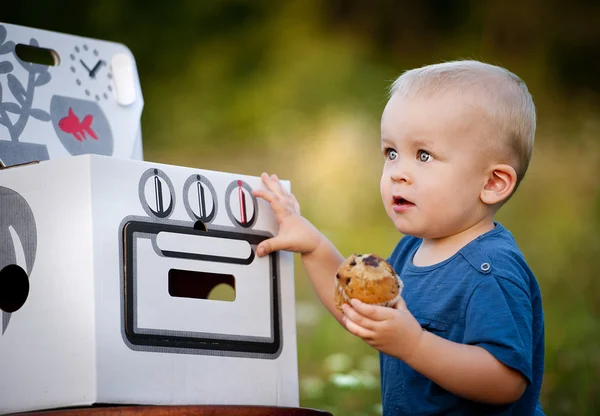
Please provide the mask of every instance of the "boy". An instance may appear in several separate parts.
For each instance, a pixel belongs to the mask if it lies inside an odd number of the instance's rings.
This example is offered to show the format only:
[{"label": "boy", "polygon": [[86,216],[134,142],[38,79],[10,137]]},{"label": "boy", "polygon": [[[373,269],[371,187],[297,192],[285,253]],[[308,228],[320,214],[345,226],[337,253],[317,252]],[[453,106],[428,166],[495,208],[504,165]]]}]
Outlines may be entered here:
[{"label": "boy", "polygon": [[340,313],[334,306],[334,275],[343,258],[333,245],[300,214],[299,204],[293,195],[285,191],[275,175],[262,175],[266,189],[256,190],[254,194],[267,200],[274,210],[280,226],[278,235],[256,247],[259,257],[276,250],[287,250],[301,253],[303,264],[322,303],[345,328],[380,351],[383,415],[428,415],[432,414],[473,415],[543,415],[539,400],[543,371],[544,347],[544,324],[539,286],[510,233],[493,219],[496,212],[512,195],[526,172],[532,152],[535,129],[535,107],[525,84],[516,76],[503,68],[474,61],[457,61],[433,65],[405,72],[392,84],[390,97],[381,118],[381,140],[384,164],[380,187],[385,210],[399,232],[404,235],[388,259],[404,282],[403,298],[394,309],[365,304],[355,300]]}]

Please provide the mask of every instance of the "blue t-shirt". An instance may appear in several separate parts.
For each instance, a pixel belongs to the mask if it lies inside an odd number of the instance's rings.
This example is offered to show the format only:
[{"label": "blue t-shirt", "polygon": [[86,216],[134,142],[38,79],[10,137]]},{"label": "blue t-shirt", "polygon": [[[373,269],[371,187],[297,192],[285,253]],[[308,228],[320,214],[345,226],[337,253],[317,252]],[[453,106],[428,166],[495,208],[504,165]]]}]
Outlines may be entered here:
[{"label": "blue t-shirt", "polygon": [[495,228],[472,241],[451,257],[435,265],[418,267],[412,264],[413,256],[423,240],[408,236],[402,238],[388,259],[405,284],[402,294],[409,310],[426,330],[454,342],[482,347],[504,364],[522,373],[528,382],[525,392],[518,401],[510,405],[492,406],[474,402],[455,395],[442,388],[408,366],[402,360],[380,353],[383,411],[383,416],[413,415],[543,415],[539,400],[544,364],[544,319],[539,286],[510,232],[497,222]]}]

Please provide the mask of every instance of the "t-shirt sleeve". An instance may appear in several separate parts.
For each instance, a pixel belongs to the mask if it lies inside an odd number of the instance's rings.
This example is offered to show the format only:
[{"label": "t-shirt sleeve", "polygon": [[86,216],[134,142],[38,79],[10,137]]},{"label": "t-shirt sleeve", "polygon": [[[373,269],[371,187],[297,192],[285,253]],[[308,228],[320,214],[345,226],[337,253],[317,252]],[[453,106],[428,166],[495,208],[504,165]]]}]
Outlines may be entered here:
[{"label": "t-shirt sleeve", "polygon": [[489,276],[474,290],[466,310],[465,331],[465,336],[463,343],[484,348],[503,364],[522,373],[530,384],[532,380],[532,311],[531,301],[528,293],[509,279]]}]

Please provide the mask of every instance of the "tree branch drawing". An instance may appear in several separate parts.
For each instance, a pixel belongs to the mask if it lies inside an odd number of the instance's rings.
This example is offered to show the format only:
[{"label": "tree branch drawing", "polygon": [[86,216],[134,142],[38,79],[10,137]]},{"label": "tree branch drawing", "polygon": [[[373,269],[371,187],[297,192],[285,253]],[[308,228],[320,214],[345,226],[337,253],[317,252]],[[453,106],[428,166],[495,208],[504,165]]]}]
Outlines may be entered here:
[{"label": "tree branch drawing", "polygon": [[[7,31],[5,27],[0,24],[0,55],[13,54],[16,60],[28,73],[26,86],[15,76],[11,72],[15,69],[9,60],[0,61],[0,75],[6,74],[8,88],[17,102],[3,101],[3,94],[2,83],[0,83],[0,125],[5,126],[8,130],[12,141],[17,142],[25,127],[30,117],[43,121],[51,121],[50,114],[42,109],[32,108],[35,88],[42,86],[50,82],[51,76],[48,70],[48,66],[31,63],[22,61],[16,54],[15,43],[11,41],[5,41],[7,36]],[[19,117],[14,124],[9,117],[7,113],[17,114]],[[29,45],[36,47],[40,45],[35,38],[31,38]]]}]

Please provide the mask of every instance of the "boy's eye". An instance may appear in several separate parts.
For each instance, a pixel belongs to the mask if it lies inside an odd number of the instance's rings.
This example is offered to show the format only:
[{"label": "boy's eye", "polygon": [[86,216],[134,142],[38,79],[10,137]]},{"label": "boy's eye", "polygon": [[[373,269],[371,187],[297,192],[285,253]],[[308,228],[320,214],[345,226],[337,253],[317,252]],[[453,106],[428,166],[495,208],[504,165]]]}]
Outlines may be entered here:
[{"label": "boy's eye", "polygon": [[395,160],[397,157],[397,152],[393,149],[386,149],[386,151],[385,152],[388,160]]},{"label": "boy's eye", "polygon": [[423,150],[419,150],[417,153],[417,159],[422,162],[427,162],[431,160],[432,156],[427,152]]}]

